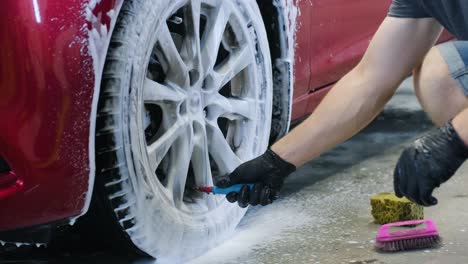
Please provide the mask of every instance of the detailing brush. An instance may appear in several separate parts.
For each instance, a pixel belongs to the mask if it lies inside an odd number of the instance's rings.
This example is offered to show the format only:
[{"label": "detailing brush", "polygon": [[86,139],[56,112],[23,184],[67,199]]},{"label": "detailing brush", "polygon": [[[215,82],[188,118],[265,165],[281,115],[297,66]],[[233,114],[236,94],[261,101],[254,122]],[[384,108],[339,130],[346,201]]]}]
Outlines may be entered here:
[{"label": "detailing brush", "polygon": [[223,194],[225,195],[232,192],[236,192],[239,193],[242,187],[245,185],[250,186],[248,187],[253,188],[254,184],[237,184],[226,188],[222,188],[215,186],[206,186],[196,187],[195,190],[203,192],[210,194],[210,193],[215,194]]},{"label": "detailing brush", "polygon": [[[435,224],[432,220],[411,220],[409,221],[398,222],[382,225],[379,230],[376,239],[376,248],[382,251],[392,252],[416,249],[430,248],[439,246],[441,244],[441,240]],[[389,232],[389,229],[393,227],[401,227],[416,226],[421,224],[425,224],[424,228],[415,227],[409,230]]]}]

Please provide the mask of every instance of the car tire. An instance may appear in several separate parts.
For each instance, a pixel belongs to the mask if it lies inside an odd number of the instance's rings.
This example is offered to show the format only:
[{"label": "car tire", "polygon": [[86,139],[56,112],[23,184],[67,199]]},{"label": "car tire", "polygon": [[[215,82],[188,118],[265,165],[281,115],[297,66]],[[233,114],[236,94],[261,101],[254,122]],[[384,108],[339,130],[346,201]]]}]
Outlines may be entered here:
[{"label": "car tire", "polygon": [[227,202],[224,197],[198,193],[192,188],[201,185],[213,185],[217,177],[225,175],[242,163],[263,153],[268,145],[272,112],[272,71],[266,31],[256,2],[250,0],[126,0],[119,15],[110,44],[103,74],[96,121],[96,177],[95,192],[103,210],[109,213],[105,220],[112,224],[121,239],[120,243],[161,260],[187,259],[198,255],[227,238],[245,214],[245,210]]}]

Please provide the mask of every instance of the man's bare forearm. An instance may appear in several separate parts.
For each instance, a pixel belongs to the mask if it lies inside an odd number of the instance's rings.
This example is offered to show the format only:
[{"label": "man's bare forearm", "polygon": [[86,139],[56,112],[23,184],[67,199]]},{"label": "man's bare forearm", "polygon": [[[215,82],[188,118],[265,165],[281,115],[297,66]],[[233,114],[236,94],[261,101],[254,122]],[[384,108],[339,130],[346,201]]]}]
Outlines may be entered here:
[{"label": "man's bare forearm", "polygon": [[383,108],[401,82],[417,65],[421,63],[425,55],[436,41],[442,29],[439,23],[432,18],[418,19],[404,19],[387,17],[379,28],[363,58],[358,66],[337,83],[310,117],[288,135],[272,146],[272,150],[280,156],[298,167],[351,137],[370,122]]},{"label": "man's bare forearm", "polygon": [[386,103],[392,96],[397,86],[384,89],[379,89],[377,82],[367,77],[357,67],[338,82],[325,98],[313,114],[284,138],[272,146],[272,150],[288,161],[292,163],[298,167],[351,137],[356,133],[367,125],[383,108]]}]

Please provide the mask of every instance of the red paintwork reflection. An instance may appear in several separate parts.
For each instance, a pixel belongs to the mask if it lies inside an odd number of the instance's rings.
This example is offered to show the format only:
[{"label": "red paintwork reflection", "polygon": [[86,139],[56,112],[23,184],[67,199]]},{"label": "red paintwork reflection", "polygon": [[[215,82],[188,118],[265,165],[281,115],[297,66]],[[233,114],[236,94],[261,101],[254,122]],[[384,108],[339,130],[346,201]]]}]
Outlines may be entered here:
[{"label": "red paintwork reflection", "polygon": [[298,7],[301,11],[301,13],[297,18],[297,24],[296,29],[298,33],[295,40],[296,42],[295,52],[294,77],[294,97],[297,97],[301,95],[306,93],[309,89],[310,74],[311,70],[310,59],[311,33],[309,29],[311,21],[311,16],[309,15],[312,11],[312,5],[307,1],[300,1]]},{"label": "red paintwork reflection", "polygon": [[[362,56],[371,39],[381,22],[385,17],[392,0],[383,0],[379,1],[371,0],[352,1],[342,0],[312,0],[311,2],[305,1],[312,5],[309,15],[310,19],[310,27],[298,31],[297,35],[300,36],[307,30],[310,34],[310,46],[308,47],[310,51],[310,70],[308,74],[310,77],[310,82],[306,93],[295,89],[295,98],[292,118],[297,119],[307,114],[311,113],[321,99],[327,93],[321,92],[317,94],[311,92],[335,82],[356,65]],[[296,68],[295,71],[301,71],[301,69]]]},{"label": "red paintwork reflection", "polygon": [[[308,91],[305,93],[295,88],[295,92],[300,92],[295,98],[292,118],[296,119],[313,112],[324,97],[332,87],[332,85],[353,68],[360,61],[372,38],[382,21],[386,16],[391,0],[382,0],[378,1],[372,0],[351,1],[339,0],[312,0],[313,8],[311,14],[311,20],[309,29],[311,39],[310,44],[310,83]],[[439,40],[439,43],[454,38],[445,31]],[[302,35],[304,30],[299,30],[298,35]],[[299,71],[302,69],[295,69]]]},{"label": "red paintwork reflection", "polygon": [[18,178],[15,173],[11,172],[7,172],[9,173],[0,173],[0,200],[1,200],[10,196],[20,191],[24,185],[24,184],[23,180]]},{"label": "red paintwork reflection", "polygon": [[[93,61],[84,47],[87,41],[87,27],[91,26],[85,21],[83,1],[67,0],[3,0],[0,12],[0,144],[0,156],[6,159],[12,169],[24,182],[21,189],[9,197],[0,200],[0,231],[54,221],[79,214],[83,208],[88,189],[89,165],[88,145],[89,141],[90,113],[94,87]],[[101,8],[108,9],[113,5],[114,1],[101,1]],[[8,188],[0,188],[0,192],[7,193]]]},{"label": "red paintwork reflection", "polygon": [[310,91],[334,82],[354,67],[359,61],[367,48],[372,37],[387,14],[388,8],[391,4],[391,0],[381,0],[377,1],[373,0],[347,1],[339,0],[315,0],[310,32],[312,32],[311,61],[312,68]]}]

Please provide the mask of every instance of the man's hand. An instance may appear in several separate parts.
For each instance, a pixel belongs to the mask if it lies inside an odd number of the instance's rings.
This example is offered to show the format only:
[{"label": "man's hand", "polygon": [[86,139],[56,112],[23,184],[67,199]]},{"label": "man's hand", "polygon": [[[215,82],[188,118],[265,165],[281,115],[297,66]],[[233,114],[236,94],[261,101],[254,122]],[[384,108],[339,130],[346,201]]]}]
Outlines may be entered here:
[{"label": "man's hand", "polygon": [[458,135],[451,123],[447,123],[444,127],[433,131],[427,135],[417,140],[409,147],[404,150],[398,162],[394,172],[394,184],[395,194],[400,198],[405,196],[412,201],[424,206],[432,206],[437,204],[437,199],[431,195],[433,190],[452,177],[458,169],[468,157],[468,149]]},{"label": "man's hand", "polygon": [[227,177],[217,182],[216,185],[223,188],[236,184],[249,183],[255,183],[253,189],[246,185],[242,187],[241,191],[238,193],[233,192],[228,194],[226,197],[229,202],[233,203],[237,201],[240,207],[244,208],[248,206],[249,204],[254,206],[259,204],[264,205],[270,204],[273,200],[277,199],[285,178],[290,174],[295,171],[296,167],[288,162],[284,160],[271,150],[269,148],[264,154],[252,160],[242,164]]}]

